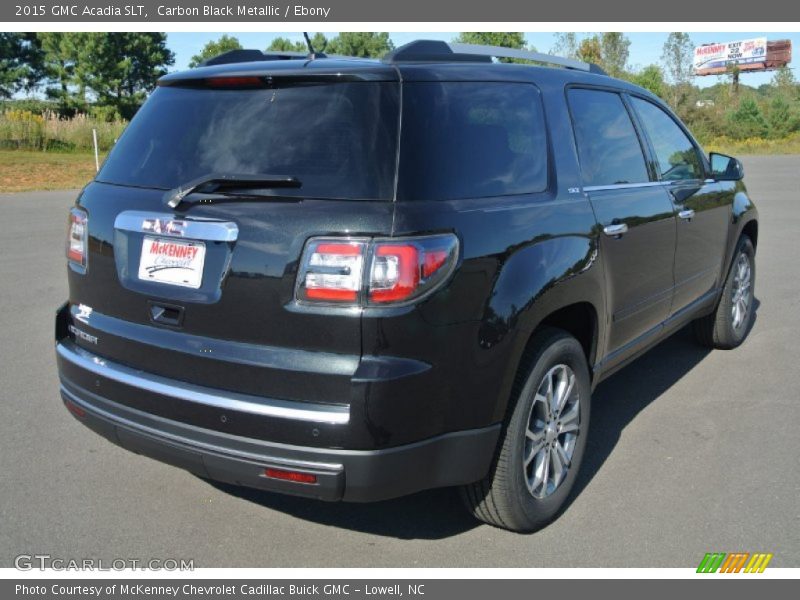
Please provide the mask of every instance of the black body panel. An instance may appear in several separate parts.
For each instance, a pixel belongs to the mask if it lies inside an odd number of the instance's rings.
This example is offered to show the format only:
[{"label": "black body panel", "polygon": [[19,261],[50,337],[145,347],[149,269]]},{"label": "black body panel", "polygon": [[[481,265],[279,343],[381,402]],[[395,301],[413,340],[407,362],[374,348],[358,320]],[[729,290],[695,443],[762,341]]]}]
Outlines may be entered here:
[{"label": "black body panel", "polygon": [[[89,248],[87,269],[68,268],[69,298],[56,317],[58,364],[64,398],[88,413],[82,421],[118,444],[216,479],[332,500],[366,500],[390,497],[430,487],[465,483],[483,478],[490,466],[520,360],[534,330],[544,322],[567,329],[583,343],[595,385],[685,323],[713,309],[740,233],[755,226],[757,213],[741,182],[715,182],[706,175],[690,182],[667,182],[654,168],[657,156],[630,98],[641,97],[666,110],[658,99],[631,84],[588,73],[511,64],[383,64],[371,61],[283,61],[212,66],[164,77],[161,85],[190,88],[208,77],[258,77],[268,81],[383,82],[405,92],[447,82],[510,83],[536,92],[545,134],[536,189],[522,194],[507,183],[486,188],[512,192],[484,197],[399,197],[406,190],[420,190],[419,172],[402,171],[403,137],[400,132],[393,199],[322,199],[276,193],[256,201],[181,204],[174,210],[164,206],[165,189],[91,182],[75,203],[88,214]],[[395,238],[450,233],[460,242],[457,264],[445,283],[420,301],[402,306],[312,306],[294,300],[303,249],[311,237]],[[572,87],[609,91],[622,97],[640,142],[647,180],[631,185],[587,185],[567,96]],[[114,226],[125,211],[236,225],[236,239],[205,242],[206,260],[202,284],[197,289],[143,281],[135,275],[146,231]],[[305,491],[287,483],[264,482],[250,467],[312,461],[318,456],[321,488]],[[622,223],[629,228],[620,236],[606,235],[603,228]],[[257,458],[233,460],[247,445]],[[427,474],[412,473],[420,461],[431,466]],[[446,462],[459,453],[465,457],[449,471]],[[495,129],[488,129],[492,143],[505,143]],[[198,198],[213,201],[220,196],[202,191]],[[454,178],[464,165],[458,162],[447,173]],[[314,411],[335,417],[314,419]],[[693,209],[691,221],[678,216]]]}]

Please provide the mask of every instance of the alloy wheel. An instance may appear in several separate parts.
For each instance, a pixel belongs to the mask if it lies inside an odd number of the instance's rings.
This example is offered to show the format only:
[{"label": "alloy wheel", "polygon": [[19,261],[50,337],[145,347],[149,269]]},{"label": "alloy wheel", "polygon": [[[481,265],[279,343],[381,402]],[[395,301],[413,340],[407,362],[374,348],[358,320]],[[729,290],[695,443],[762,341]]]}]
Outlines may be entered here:
[{"label": "alloy wheel", "polygon": [[747,322],[747,318],[752,298],[751,289],[752,271],[749,258],[746,253],[741,253],[738,257],[734,272],[733,289],[733,296],[731,304],[732,322],[734,329],[740,329]]},{"label": "alloy wheel", "polygon": [[580,405],[575,373],[568,365],[558,364],[550,369],[544,376],[535,393],[528,420],[524,445],[523,466],[526,485],[532,496],[539,499],[546,497],[555,492],[564,480],[570,467],[580,426]]}]

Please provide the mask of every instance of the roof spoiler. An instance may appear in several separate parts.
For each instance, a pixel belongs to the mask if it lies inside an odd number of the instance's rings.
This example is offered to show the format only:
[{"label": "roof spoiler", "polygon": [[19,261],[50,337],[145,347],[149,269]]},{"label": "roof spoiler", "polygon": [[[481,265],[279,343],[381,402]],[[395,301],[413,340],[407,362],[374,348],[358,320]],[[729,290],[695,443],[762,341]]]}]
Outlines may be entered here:
[{"label": "roof spoiler", "polygon": [[262,51],[255,49],[238,49],[228,51],[221,54],[202,61],[198,66],[211,66],[245,62],[287,60],[307,59],[322,58],[321,54],[311,55],[305,52],[287,51]]}]

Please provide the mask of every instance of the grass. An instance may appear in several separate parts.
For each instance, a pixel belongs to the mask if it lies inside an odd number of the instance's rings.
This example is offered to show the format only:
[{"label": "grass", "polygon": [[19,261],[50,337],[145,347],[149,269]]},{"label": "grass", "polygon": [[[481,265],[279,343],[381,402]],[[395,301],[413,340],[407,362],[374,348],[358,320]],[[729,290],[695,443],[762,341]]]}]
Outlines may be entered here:
[{"label": "grass", "polygon": [[[50,152],[23,150],[0,150],[0,193],[81,188],[95,176],[94,155],[90,152]],[[703,145],[706,152],[715,151],[735,156],[742,155],[751,155],[800,154],[800,134],[796,133],[784,139],[770,140],[757,138],[742,140],[735,140],[724,137],[717,138]],[[104,153],[101,153],[100,160],[104,159]]]},{"label": "grass", "polygon": [[56,112],[48,111],[41,114],[20,110],[8,110],[0,114],[0,148],[15,150],[36,150],[52,152],[90,152],[93,148],[93,132],[96,132],[98,145],[101,150],[108,150],[120,135],[127,123],[123,121],[108,122],[95,119],[84,114],[78,114],[70,118],[62,118]]},{"label": "grass", "polygon": [[708,152],[718,152],[734,156],[741,155],[767,155],[790,154],[800,154],[800,134],[796,133],[786,138],[780,139],[772,139],[752,138],[741,140],[735,140],[724,137],[714,139],[704,145],[704,149]]},{"label": "grass", "polygon": [[56,190],[81,188],[95,176],[95,163],[93,153],[51,153],[38,151],[0,150],[0,193],[46,190]]}]

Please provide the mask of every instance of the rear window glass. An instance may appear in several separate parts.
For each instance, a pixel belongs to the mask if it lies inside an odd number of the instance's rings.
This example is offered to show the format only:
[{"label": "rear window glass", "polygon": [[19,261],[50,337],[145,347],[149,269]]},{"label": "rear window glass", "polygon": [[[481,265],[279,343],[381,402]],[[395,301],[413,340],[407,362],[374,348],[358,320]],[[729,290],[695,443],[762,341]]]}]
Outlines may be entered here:
[{"label": "rear window glass", "polygon": [[356,199],[389,199],[393,198],[399,112],[398,83],[344,82],[319,84],[300,84],[264,89],[207,89],[172,87],[159,87],[137,114],[113,150],[97,177],[99,181],[126,185],[170,189],[210,173],[288,175],[302,181],[301,189],[283,189],[263,192],[306,197]]},{"label": "rear window glass", "polygon": [[618,93],[583,89],[574,89],[569,91],[569,103],[572,115],[583,181],[586,186],[625,184],[647,182],[649,177],[641,145],[629,114]]},{"label": "rear window glass", "polygon": [[546,189],[548,168],[546,134],[540,95],[536,86],[521,83],[407,82],[403,89],[403,116],[398,197],[403,200],[443,200],[498,196],[539,192]]}]

